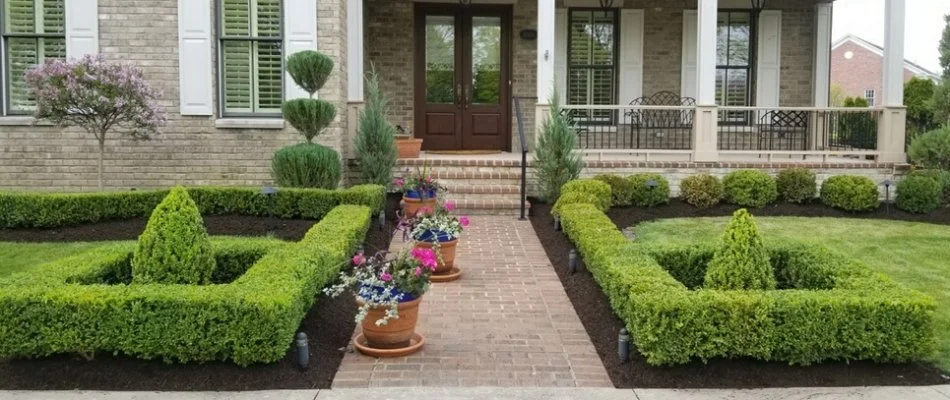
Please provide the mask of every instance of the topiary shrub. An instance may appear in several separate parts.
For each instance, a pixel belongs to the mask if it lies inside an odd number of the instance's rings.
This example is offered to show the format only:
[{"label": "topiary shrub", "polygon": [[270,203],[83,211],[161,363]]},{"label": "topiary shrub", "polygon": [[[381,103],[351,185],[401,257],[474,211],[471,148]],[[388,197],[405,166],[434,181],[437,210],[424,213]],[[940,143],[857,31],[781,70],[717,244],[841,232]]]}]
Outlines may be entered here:
[{"label": "topiary shrub", "polygon": [[[669,203],[670,195],[670,189],[668,181],[662,175],[651,173],[642,173],[632,175],[627,178],[633,185],[633,190],[632,201],[633,205],[641,207],[652,207]],[[651,189],[649,186],[649,181],[655,181],[657,186]]]},{"label": "topiary shrub", "polygon": [[879,192],[878,187],[870,178],[862,176],[846,175],[832,176],[824,182],[821,189],[821,198],[823,203],[829,206],[849,211],[869,211],[878,207],[879,203]]},{"label": "topiary shrub", "polygon": [[950,171],[929,169],[931,170],[917,170],[912,172],[907,176],[924,176],[936,180],[941,185],[942,193],[942,201],[946,202],[946,201],[950,200]]},{"label": "topiary shrub", "polygon": [[804,203],[813,199],[817,196],[817,179],[816,175],[813,171],[803,168],[792,168],[783,170],[779,173],[776,180],[778,192],[782,199],[791,203]]},{"label": "topiary shrub", "polygon": [[360,111],[355,148],[360,167],[361,183],[388,186],[393,182],[393,168],[396,164],[398,152],[395,146],[396,129],[387,118],[389,99],[380,89],[378,76],[374,68],[365,78],[366,92],[366,101],[364,109]]},{"label": "topiary shrub", "polygon": [[634,189],[634,184],[628,179],[615,175],[607,174],[603,174],[594,177],[593,179],[606,183],[611,186],[612,198],[612,206],[631,206]]},{"label": "topiary shrub", "polygon": [[568,204],[585,203],[593,204],[599,209],[604,211],[609,210],[612,203],[612,191],[610,185],[598,180],[590,179],[577,179],[566,183],[560,190],[561,195],[552,210],[556,214],[558,208],[558,204],[564,205]]},{"label": "topiary shrub", "polygon": [[681,196],[687,203],[700,208],[709,208],[719,203],[724,194],[723,185],[719,179],[709,174],[702,173],[690,176],[684,179],[680,184]]},{"label": "topiary shrub", "polygon": [[914,176],[909,176],[900,182],[897,187],[896,207],[902,210],[914,213],[928,213],[937,209],[940,205],[942,193],[942,186],[937,180],[923,175],[918,175]]},{"label": "topiary shrub", "polygon": [[776,288],[776,279],[768,254],[753,218],[746,209],[740,209],[733,216],[710,263],[705,276],[704,287],[708,289],[731,290],[772,290]]},{"label": "topiary shrub", "polygon": [[915,138],[911,143],[908,149],[908,155],[912,162],[918,166],[927,169],[950,170],[950,126],[928,132]]},{"label": "topiary shrub", "polygon": [[201,216],[195,203],[184,188],[176,186],[154,210],[143,233],[139,238],[131,263],[133,283],[140,284],[209,284],[215,268],[215,260],[210,241]]},{"label": "topiary shrub", "polygon": [[533,165],[538,183],[541,198],[549,202],[557,200],[560,196],[562,186],[579,177],[584,165],[583,158],[575,149],[576,133],[561,112],[559,96],[555,89],[550,100],[550,112],[544,120],[538,134],[537,146],[534,151]]},{"label": "topiary shrub", "polygon": [[749,207],[760,208],[772,203],[777,199],[778,195],[776,181],[769,175],[763,171],[755,170],[739,170],[728,174],[723,180],[725,198],[727,202],[745,207]]},{"label": "topiary shrub", "polygon": [[287,60],[287,70],[296,84],[308,92],[309,98],[286,100],[281,107],[283,116],[306,140],[305,144],[286,147],[278,151],[274,156],[272,163],[272,175],[278,186],[333,189],[337,187],[340,180],[342,167],[338,153],[333,149],[313,143],[313,139],[329,126],[336,116],[336,107],[328,101],[314,98],[315,93],[325,85],[334,66],[332,59],[318,52],[308,50],[292,54]]},{"label": "topiary shrub", "polygon": [[334,150],[318,144],[302,143],[277,150],[272,161],[272,175],[275,182],[278,186],[296,188],[314,188],[333,189],[337,188],[342,176],[342,164],[338,153]]}]

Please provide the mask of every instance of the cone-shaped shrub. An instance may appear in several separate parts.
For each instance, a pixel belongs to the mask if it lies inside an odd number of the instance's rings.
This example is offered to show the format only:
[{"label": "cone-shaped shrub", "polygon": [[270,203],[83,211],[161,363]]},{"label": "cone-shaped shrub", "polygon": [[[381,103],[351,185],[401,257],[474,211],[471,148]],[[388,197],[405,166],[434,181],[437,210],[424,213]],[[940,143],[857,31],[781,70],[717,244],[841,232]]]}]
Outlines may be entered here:
[{"label": "cone-shaped shrub", "polygon": [[381,185],[387,187],[392,183],[393,177],[392,171],[398,158],[398,153],[394,145],[395,141],[396,129],[387,118],[389,98],[380,90],[377,72],[373,69],[366,77],[365,81],[367,97],[365,107],[360,113],[355,148],[360,167],[361,183]]},{"label": "cone-shaped shrub", "polygon": [[776,288],[776,280],[767,251],[764,246],[753,217],[744,209],[740,209],[734,215],[721,238],[721,242],[706,272],[704,287],[708,289],[729,290],[771,290]]},{"label": "cone-shaped shrub", "polygon": [[133,283],[140,284],[208,284],[215,268],[215,261],[210,241],[201,216],[195,203],[184,188],[175,187],[154,210],[144,231],[141,235],[131,263]]},{"label": "cone-shaped shrub", "polygon": [[313,188],[336,189],[341,179],[342,167],[339,155],[335,150],[318,144],[302,143],[297,145],[285,147],[276,152],[272,161],[272,175],[276,184],[281,187],[302,188]]}]

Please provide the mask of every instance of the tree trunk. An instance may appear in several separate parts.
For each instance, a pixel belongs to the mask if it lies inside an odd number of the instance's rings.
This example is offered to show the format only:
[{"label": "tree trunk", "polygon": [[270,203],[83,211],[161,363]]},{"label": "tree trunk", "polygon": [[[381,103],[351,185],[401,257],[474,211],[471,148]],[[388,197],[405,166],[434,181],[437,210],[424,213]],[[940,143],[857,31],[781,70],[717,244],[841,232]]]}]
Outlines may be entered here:
[{"label": "tree trunk", "polygon": [[97,162],[98,170],[98,187],[99,191],[102,191],[104,187],[103,176],[103,171],[104,165],[103,167],[104,147],[104,139],[99,140],[98,163]]}]

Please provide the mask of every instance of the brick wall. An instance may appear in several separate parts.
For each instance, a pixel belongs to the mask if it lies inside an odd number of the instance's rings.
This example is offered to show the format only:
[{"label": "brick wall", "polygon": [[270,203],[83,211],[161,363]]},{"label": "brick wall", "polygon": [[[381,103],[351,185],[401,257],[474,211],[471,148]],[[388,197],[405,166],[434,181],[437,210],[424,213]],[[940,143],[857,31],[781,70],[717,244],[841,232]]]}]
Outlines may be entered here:
[{"label": "brick wall", "polygon": [[[105,180],[107,187],[117,189],[156,187],[175,185],[262,185],[270,182],[270,160],[275,150],[302,140],[289,126],[282,130],[215,129],[213,117],[184,117],[179,115],[179,94],[177,0],[99,0],[100,51],[110,60],[131,62],[141,68],[149,82],[163,92],[162,104],[168,113],[169,122],[157,140],[139,142],[117,139],[108,140],[105,158]],[[0,131],[0,189],[18,188],[68,190],[91,190],[96,188],[96,140],[90,135],[73,129],[65,130],[47,127],[1,126]],[[319,96],[340,104],[337,120],[318,141],[336,148],[345,147],[341,136],[346,129],[346,120],[343,108],[346,84],[345,52],[345,0],[319,0],[319,48],[337,61],[337,68]]]},{"label": "brick wall", "polygon": [[[881,104],[882,97],[883,71],[883,57],[861,45],[848,41],[833,50],[831,55],[832,85],[840,86],[845,96],[865,98],[865,90],[875,90],[875,100],[877,104]],[[904,76],[905,82],[913,78],[914,74],[910,69],[904,69]],[[849,60],[845,55],[849,52],[853,55]]]}]

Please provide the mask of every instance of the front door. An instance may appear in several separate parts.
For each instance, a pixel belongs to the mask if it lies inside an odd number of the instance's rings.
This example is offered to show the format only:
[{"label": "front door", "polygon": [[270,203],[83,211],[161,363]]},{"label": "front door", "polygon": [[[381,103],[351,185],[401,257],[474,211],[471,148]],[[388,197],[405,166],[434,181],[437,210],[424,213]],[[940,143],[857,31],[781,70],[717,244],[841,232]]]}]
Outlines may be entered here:
[{"label": "front door", "polygon": [[509,64],[511,7],[479,5],[459,6],[451,5],[417,4],[416,14],[415,107],[415,136],[423,139],[423,150],[508,150],[510,146]]}]

